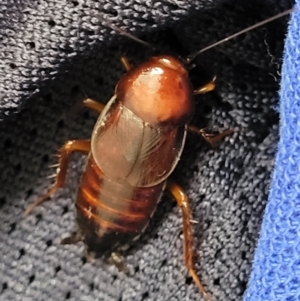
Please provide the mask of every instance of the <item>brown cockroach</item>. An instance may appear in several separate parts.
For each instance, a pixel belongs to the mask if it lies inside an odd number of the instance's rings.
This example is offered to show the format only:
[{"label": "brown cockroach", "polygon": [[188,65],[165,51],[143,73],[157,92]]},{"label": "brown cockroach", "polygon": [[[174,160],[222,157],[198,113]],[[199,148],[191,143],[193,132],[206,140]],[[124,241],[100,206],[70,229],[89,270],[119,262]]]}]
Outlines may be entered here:
[{"label": "brown cockroach", "polygon": [[[185,262],[190,274],[202,293],[205,299],[210,300],[194,269],[191,222],[191,215],[187,196],[181,188],[168,178],[177,164],[184,146],[186,135],[189,130],[200,134],[210,144],[233,132],[228,130],[216,135],[208,134],[205,130],[189,125],[194,109],[193,95],[205,93],[215,89],[214,80],[197,89],[193,90],[188,77],[187,65],[200,53],[252,29],[290,13],[291,9],[248,28],[194,54],[184,61],[168,55],[153,57],[133,69],[125,57],[121,58],[127,72],[119,81],[115,89],[115,93],[106,106],[91,99],[84,100],[84,105],[97,111],[100,115],[93,130],[91,140],[75,140],[66,142],[60,150],[55,184],[25,211],[29,214],[35,207],[50,197],[60,188],[64,186],[69,158],[74,151],[88,154],[86,168],[82,175],[76,198],[77,219],[81,234],[65,239],[62,243],[74,243],[81,240],[97,257],[110,254],[122,247],[127,246],[139,237],[144,231],[155,210],[165,188],[170,192],[182,210],[185,258]],[[117,28],[123,34],[130,35]]]}]

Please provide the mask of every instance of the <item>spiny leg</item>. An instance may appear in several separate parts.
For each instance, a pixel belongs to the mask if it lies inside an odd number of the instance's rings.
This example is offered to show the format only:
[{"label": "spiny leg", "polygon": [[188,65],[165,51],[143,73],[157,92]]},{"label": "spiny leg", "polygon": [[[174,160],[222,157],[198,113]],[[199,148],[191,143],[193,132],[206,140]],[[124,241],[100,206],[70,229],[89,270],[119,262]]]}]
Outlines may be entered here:
[{"label": "spiny leg", "polygon": [[120,58],[122,64],[126,70],[127,71],[129,71],[132,67],[127,57],[123,56]]},{"label": "spiny leg", "polygon": [[211,146],[215,146],[218,143],[225,137],[235,132],[235,130],[231,129],[226,129],[223,131],[219,133],[211,133],[207,132],[207,129],[201,129],[192,125],[188,125],[188,130],[194,133],[201,135]]},{"label": "spiny leg", "polygon": [[63,239],[62,238],[61,244],[64,245],[75,244],[83,240],[82,235],[78,232],[74,232],[76,233],[73,233],[67,237]]},{"label": "spiny leg", "polygon": [[123,256],[117,252],[112,252],[109,258],[108,257],[108,261],[110,264],[114,264],[117,268],[118,270],[124,272],[125,274],[129,272],[128,267],[126,265],[125,260]]},{"label": "spiny leg", "polygon": [[[105,106],[105,105],[92,99],[88,98],[84,100],[83,101],[83,105],[93,110],[94,110],[100,114],[103,110]],[[127,57],[123,56],[120,59],[122,64],[126,70],[127,71],[129,71],[131,69],[131,65]]]},{"label": "spiny leg", "polygon": [[41,204],[45,201],[50,197],[53,196],[58,189],[64,186],[70,156],[73,152],[77,152],[88,153],[91,147],[90,144],[90,140],[74,140],[70,141],[67,141],[62,147],[59,151],[59,159],[56,177],[55,178],[55,183],[49,188],[47,192],[40,197],[37,201],[32,204],[26,209],[25,214],[29,214],[35,207]]},{"label": "spiny leg", "polygon": [[94,110],[100,114],[103,110],[105,106],[105,105],[92,99],[88,98],[84,100],[83,101],[83,105],[93,110]]},{"label": "spiny leg", "polygon": [[214,77],[211,81],[193,91],[194,96],[195,95],[204,94],[208,92],[213,91],[215,88],[215,81],[216,77]]},{"label": "spiny leg", "polygon": [[[221,140],[225,137],[231,134],[236,131],[231,129],[227,129],[219,133],[213,134],[215,133],[210,133],[205,129],[200,129],[192,125],[188,125],[188,130],[194,133],[201,135],[205,140],[206,141],[213,146],[217,144]],[[211,91],[215,89],[215,83],[216,77],[214,77],[211,81],[204,85],[193,91],[194,95],[203,94],[204,94]]]},{"label": "spiny leg", "polygon": [[194,266],[193,259],[193,238],[191,224],[191,214],[188,200],[187,196],[182,189],[182,188],[175,183],[169,180],[167,183],[167,189],[175,199],[177,203],[180,207],[182,211],[183,219],[183,223],[184,245],[185,263],[191,276],[196,284],[199,288],[203,295],[206,301],[210,301],[211,300],[205,290],[199,278],[196,273]]}]

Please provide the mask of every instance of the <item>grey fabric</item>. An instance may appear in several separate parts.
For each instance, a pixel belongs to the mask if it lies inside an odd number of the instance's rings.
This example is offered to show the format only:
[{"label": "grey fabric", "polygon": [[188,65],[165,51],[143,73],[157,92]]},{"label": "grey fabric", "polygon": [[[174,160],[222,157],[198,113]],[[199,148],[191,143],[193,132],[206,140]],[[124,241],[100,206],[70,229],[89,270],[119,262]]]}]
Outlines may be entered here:
[{"label": "grey fabric", "polygon": [[[125,256],[129,273],[119,272],[116,267],[99,260],[88,262],[84,256],[84,245],[60,246],[60,240],[76,229],[74,207],[77,185],[84,162],[84,156],[74,155],[70,163],[66,186],[50,201],[35,209],[29,217],[23,216],[24,209],[35,200],[52,182],[46,177],[54,173],[47,165],[55,164],[55,152],[66,140],[89,138],[97,115],[80,107],[80,103],[86,96],[106,103],[112,95],[116,84],[124,71],[119,61],[121,55],[126,54],[133,65],[153,55],[152,50],[115,33],[96,18],[100,14],[115,24],[153,44],[163,53],[188,54],[247,26],[290,7],[291,1],[174,1],[170,0],[152,1],[41,1],[1,1],[0,6],[0,129],[1,133],[0,160],[0,203],[0,300],[119,300],[202,300],[202,296],[188,276],[183,260],[181,213],[171,198],[164,196],[153,219],[144,235]],[[238,130],[213,150],[199,136],[189,135],[186,147],[174,176],[189,196],[194,221],[196,269],[213,300],[241,300],[247,284],[263,211],[266,203],[278,136],[278,116],[276,112],[283,36],[286,31],[286,17],[201,55],[197,60],[209,74],[217,74],[217,91],[196,98],[196,112],[193,124],[218,130],[233,128]]]}]

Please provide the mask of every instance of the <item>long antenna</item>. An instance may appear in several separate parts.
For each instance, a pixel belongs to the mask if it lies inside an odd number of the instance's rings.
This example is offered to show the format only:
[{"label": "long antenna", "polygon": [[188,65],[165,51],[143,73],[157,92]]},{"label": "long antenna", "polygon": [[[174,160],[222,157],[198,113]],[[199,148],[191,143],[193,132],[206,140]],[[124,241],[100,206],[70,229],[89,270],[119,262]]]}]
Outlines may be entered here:
[{"label": "long antenna", "polygon": [[235,38],[240,35],[263,25],[267,23],[271,22],[282,17],[291,13],[295,10],[295,8],[291,8],[291,9],[285,11],[267,19],[256,24],[248,27],[234,34],[223,39],[204,48],[192,54],[187,58],[187,62],[189,63],[195,59],[198,55],[210,49],[215,47],[232,39]]},{"label": "long antenna", "polygon": [[111,21],[107,20],[101,16],[99,14],[98,19],[104,23],[109,27],[115,31],[121,34],[122,35],[126,36],[131,39],[137,42],[153,49],[155,49],[151,44],[140,39],[133,35],[118,27],[114,25]]}]

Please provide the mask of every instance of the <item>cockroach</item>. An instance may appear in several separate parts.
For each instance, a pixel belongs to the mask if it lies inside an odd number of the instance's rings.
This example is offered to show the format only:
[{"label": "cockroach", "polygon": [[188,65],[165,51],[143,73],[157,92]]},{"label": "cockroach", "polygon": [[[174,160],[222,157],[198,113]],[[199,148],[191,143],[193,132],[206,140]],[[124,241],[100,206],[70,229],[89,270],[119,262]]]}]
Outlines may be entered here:
[{"label": "cockroach", "polygon": [[[185,263],[191,276],[206,300],[210,300],[194,268],[193,256],[191,220],[188,198],[183,189],[169,178],[180,158],[188,131],[196,132],[211,144],[232,133],[230,129],[214,135],[210,134],[189,124],[194,110],[193,95],[206,93],[213,90],[215,86],[214,79],[197,89],[193,89],[188,77],[187,65],[199,54],[247,31],[291,13],[293,8],[239,32],[197,52],[183,61],[167,54],[154,57],[132,69],[126,57],[121,58],[127,72],[119,81],[115,89],[115,93],[106,106],[91,99],[84,100],[84,105],[97,111],[100,115],[93,130],[91,140],[75,140],[66,142],[59,151],[59,159],[55,183],[33,204],[26,209],[27,214],[50,197],[60,188],[64,186],[69,158],[73,152],[87,153],[87,163],[82,175],[76,198],[77,217],[80,233],[64,240],[63,243],[74,243],[82,240],[89,250],[99,257],[113,253],[112,258],[116,257],[115,251],[126,247],[140,236],[147,226],[165,189],[168,190],[182,210],[185,258]],[[136,40],[140,40],[112,25],[111,27]]]}]

